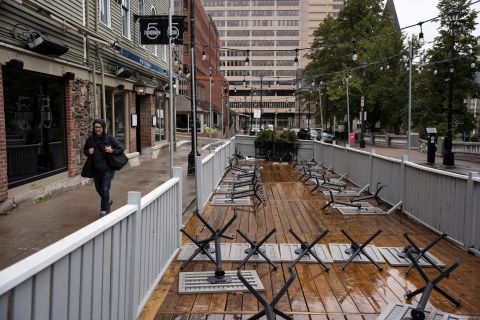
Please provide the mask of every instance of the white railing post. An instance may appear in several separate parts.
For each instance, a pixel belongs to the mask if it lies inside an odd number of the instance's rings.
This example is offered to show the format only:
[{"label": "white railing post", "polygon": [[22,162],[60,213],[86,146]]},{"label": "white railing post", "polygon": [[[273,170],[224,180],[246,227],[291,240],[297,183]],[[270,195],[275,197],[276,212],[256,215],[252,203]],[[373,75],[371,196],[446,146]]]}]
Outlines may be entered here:
[{"label": "white railing post", "polygon": [[137,298],[139,295],[139,274],[140,262],[139,255],[140,257],[141,215],[141,192],[131,191],[128,194],[128,204],[137,205],[137,211],[132,216],[132,238],[133,240],[130,244],[130,273],[129,277],[130,283],[130,291],[128,294],[128,314],[130,319],[136,319],[137,303],[138,303]]},{"label": "white railing post", "polygon": [[465,228],[466,232],[464,244],[466,249],[467,249],[475,245],[478,230],[476,230],[476,217],[480,208],[475,208],[475,201],[473,191],[474,193],[474,184],[473,177],[480,177],[480,173],[476,172],[470,172],[468,176],[465,195]]},{"label": "white railing post", "polygon": [[375,152],[375,150],[373,148],[370,152],[369,157],[369,184],[373,189],[373,155]]},{"label": "white railing post", "polygon": [[398,200],[403,201],[405,201],[406,189],[407,184],[406,182],[406,178],[405,161],[408,161],[408,155],[404,155],[402,156],[401,169],[401,182],[400,199]]},{"label": "white railing post", "polygon": [[198,213],[203,213],[203,201],[204,201],[203,197],[204,181],[203,174],[202,157],[200,156],[196,156],[195,158],[196,164],[195,162],[196,180],[196,202],[197,200]]},{"label": "white railing post", "polygon": [[180,231],[180,230],[182,226],[182,215],[183,211],[182,204],[182,171],[181,167],[174,167],[173,170],[173,177],[175,178],[179,178],[177,199],[178,212],[177,217],[177,222],[176,231],[178,236],[178,240],[177,243],[178,247],[181,247],[182,243],[182,235]]}]

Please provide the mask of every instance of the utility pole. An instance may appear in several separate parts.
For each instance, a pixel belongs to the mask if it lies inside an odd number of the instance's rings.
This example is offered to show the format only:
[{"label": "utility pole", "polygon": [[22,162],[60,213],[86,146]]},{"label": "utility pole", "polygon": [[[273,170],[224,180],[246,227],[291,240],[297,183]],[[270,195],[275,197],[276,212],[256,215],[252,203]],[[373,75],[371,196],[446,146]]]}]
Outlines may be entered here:
[{"label": "utility pole", "polygon": [[[196,97],[196,84],[195,55],[195,0],[190,0],[190,32],[191,62],[191,116],[193,124],[192,127],[191,144],[191,151],[188,156],[188,166],[187,173],[191,175],[195,174],[195,157],[197,154],[197,125],[196,121],[197,117],[196,112],[196,105],[195,101]],[[197,211],[198,209],[198,200],[197,202]]]}]

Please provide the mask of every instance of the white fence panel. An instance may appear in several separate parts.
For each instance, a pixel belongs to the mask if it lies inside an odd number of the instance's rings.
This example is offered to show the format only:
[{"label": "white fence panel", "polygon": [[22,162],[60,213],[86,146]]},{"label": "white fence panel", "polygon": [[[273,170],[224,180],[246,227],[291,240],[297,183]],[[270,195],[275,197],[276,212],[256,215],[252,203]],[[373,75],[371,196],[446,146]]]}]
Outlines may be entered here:
[{"label": "white fence panel", "polygon": [[[467,198],[467,205],[470,201],[471,204],[470,211],[467,217],[467,224],[469,239],[467,246],[474,248],[478,251],[480,251],[480,196],[480,178],[477,172],[477,178],[471,181],[472,187],[471,186],[472,193],[467,188],[467,195],[470,195]],[[468,224],[468,220],[471,221],[470,225]]]},{"label": "white fence panel", "polygon": [[133,319],[138,317],[146,301],[180,247],[181,209],[181,168],[174,168],[174,177],[141,199],[139,192],[129,192],[129,204],[96,221],[76,232],[4,270],[0,271],[0,319],[31,319],[34,314],[36,319]]},{"label": "white fence panel", "polygon": [[393,205],[403,200],[403,179],[401,167],[401,161],[394,159],[381,157],[377,155],[372,155],[371,159],[372,163],[367,165],[366,169],[371,170],[371,178],[362,184],[370,183],[370,190],[373,194],[376,190],[377,184],[383,185],[385,186],[380,193],[380,197]]},{"label": "white fence panel", "polygon": [[406,163],[405,170],[405,179],[406,183],[405,194],[405,201],[403,205],[404,211],[410,214],[424,223],[438,231],[447,233],[450,237],[458,241],[463,245],[465,242],[466,221],[465,220],[465,199],[467,180],[465,176],[443,172],[433,171],[412,163]]},{"label": "white fence panel", "polygon": [[333,167],[334,172],[338,173],[339,174],[343,174],[347,172],[350,176],[349,167],[349,158],[348,160],[349,155],[348,150],[344,148],[340,148],[332,145],[330,149],[331,151],[331,161],[330,165],[334,166]]},{"label": "white fence panel", "polygon": [[196,156],[196,164],[197,172],[196,176],[197,182],[197,197],[199,213],[203,213],[203,209],[206,205],[223,177],[228,161],[228,157],[231,157],[235,151],[235,137],[221,146],[217,147],[214,152],[208,155],[204,159],[200,156]]},{"label": "white fence panel", "polygon": [[297,152],[297,156],[299,160],[304,160],[309,161],[313,159],[314,157],[313,147],[314,143],[313,141],[304,140],[300,140],[300,143],[299,148]]}]

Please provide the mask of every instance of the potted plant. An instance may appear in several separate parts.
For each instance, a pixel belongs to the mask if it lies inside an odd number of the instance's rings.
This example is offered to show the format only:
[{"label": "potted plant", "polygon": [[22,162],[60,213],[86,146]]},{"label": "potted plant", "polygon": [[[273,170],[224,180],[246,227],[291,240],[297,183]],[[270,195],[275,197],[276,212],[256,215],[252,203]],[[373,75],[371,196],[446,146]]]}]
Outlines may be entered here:
[{"label": "potted plant", "polygon": [[292,158],[290,154],[296,154],[298,150],[299,146],[299,141],[297,136],[294,131],[283,131],[278,138],[275,146],[275,153],[277,158],[283,160],[288,161]]},{"label": "potted plant", "polygon": [[264,158],[271,159],[273,155],[274,149],[274,145],[277,139],[275,132],[271,130],[261,130],[257,135],[254,142],[255,148],[255,158]]}]

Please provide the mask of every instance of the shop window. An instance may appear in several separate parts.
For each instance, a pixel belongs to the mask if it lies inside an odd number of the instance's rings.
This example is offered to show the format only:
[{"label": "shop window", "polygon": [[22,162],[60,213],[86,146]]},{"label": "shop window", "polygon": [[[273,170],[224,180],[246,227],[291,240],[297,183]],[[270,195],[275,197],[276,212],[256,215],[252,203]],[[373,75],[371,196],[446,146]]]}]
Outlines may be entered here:
[{"label": "shop window", "polygon": [[165,120],[165,105],[166,99],[162,96],[158,96],[160,97],[156,97],[155,110],[156,123],[155,128],[155,140],[156,142],[161,141],[166,139]]},{"label": "shop window", "polygon": [[124,92],[119,92],[114,90],[106,89],[106,110],[107,114],[106,118],[107,128],[107,132],[116,138],[122,145],[127,146],[126,141],[125,122],[125,108],[126,100]]},{"label": "shop window", "polygon": [[46,75],[25,71],[11,70],[5,67],[3,71],[5,122],[7,153],[7,167],[9,187],[15,187],[66,170],[65,113],[64,115],[65,105],[63,79]]}]

